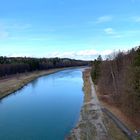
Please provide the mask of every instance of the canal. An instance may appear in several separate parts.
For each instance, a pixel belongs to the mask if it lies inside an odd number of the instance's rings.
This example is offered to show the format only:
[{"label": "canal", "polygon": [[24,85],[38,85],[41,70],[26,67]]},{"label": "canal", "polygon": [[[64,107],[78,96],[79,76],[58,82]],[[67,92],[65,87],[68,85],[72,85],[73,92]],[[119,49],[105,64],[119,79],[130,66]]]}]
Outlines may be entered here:
[{"label": "canal", "polygon": [[74,127],[78,121],[82,104],[83,104],[83,93],[82,89],[83,85],[82,72],[85,69],[70,69],[68,70],[64,70],[56,73],[41,77],[35,80],[20,90],[1,100],[0,103],[0,140],[64,140],[65,138],[70,132]]}]

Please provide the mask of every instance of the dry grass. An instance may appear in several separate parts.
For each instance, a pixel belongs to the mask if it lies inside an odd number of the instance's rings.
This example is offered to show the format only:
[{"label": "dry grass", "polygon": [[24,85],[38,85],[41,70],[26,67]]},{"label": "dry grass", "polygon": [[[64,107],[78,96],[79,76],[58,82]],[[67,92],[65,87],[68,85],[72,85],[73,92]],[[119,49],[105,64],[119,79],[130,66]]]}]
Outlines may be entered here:
[{"label": "dry grass", "polygon": [[96,88],[97,94],[102,105],[103,106],[106,108],[121,120],[130,130],[134,132],[135,130],[139,130],[140,128],[139,123],[134,122],[136,121],[131,120],[131,118],[130,117],[125,115],[125,113],[123,113],[121,109],[115,106],[112,102],[111,100],[110,102],[108,101],[103,99],[98,91],[97,85]]},{"label": "dry grass", "polygon": [[84,72],[83,73],[84,85],[83,89],[84,91],[84,95],[85,97],[84,98],[85,102],[89,102],[91,99],[91,87],[89,78],[90,76],[90,70],[88,69]]},{"label": "dry grass", "polygon": [[27,73],[15,75],[11,77],[3,79],[0,80],[0,99],[5,98],[3,97],[7,96],[12,93],[16,91],[24,86],[33,80],[41,76],[46,75],[57,72],[58,71],[63,70],[68,68],[62,68],[60,69],[55,69],[44,71],[36,71],[31,73]]},{"label": "dry grass", "polygon": [[[139,124],[134,122],[134,121],[129,118],[129,116],[126,116],[125,113],[122,112],[122,110],[113,104],[111,100],[110,102],[108,97],[108,100],[104,100],[104,96],[103,98],[102,95],[101,96],[98,90],[98,86],[96,86],[96,92],[100,101],[100,102],[102,105],[102,106],[106,108],[116,116],[118,116],[116,117],[120,120],[133,132],[136,130],[140,130]],[[121,139],[121,135],[119,135],[117,134],[118,132],[117,133],[118,130],[114,127],[115,128],[113,129],[111,129],[110,133],[114,133],[115,130],[117,135],[118,139],[119,140],[119,139],[122,140],[124,139]],[[140,140],[140,136],[136,138],[138,139],[139,140]],[[113,127],[114,126],[110,126],[112,127],[113,128]]]},{"label": "dry grass", "polygon": [[104,125],[105,123],[107,130],[108,128],[108,132],[112,139],[115,140],[128,140],[128,139],[122,131],[115,125],[113,121],[109,118],[108,117],[105,113],[104,115]]}]

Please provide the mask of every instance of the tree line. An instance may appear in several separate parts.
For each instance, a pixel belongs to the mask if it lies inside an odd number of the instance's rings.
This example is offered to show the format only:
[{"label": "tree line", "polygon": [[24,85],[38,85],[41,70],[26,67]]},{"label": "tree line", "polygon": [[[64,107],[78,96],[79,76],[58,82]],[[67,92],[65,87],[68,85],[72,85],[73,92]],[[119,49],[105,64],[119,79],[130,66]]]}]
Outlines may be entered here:
[{"label": "tree line", "polygon": [[1,77],[14,74],[21,73],[30,72],[38,70],[45,70],[54,68],[69,67],[80,66],[84,66],[88,65],[88,61],[77,60],[65,58],[35,58],[19,57],[5,57],[1,56],[0,59],[0,77]]},{"label": "tree line", "polygon": [[135,48],[134,48],[126,52],[115,52],[112,54],[108,56],[106,60],[102,60],[101,56],[99,56],[96,60],[92,62],[92,68],[91,75],[93,80],[95,84],[97,84],[101,99],[107,102],[115,105],[119,107],[126,114],[133,118],[139,118],[140,116],[140,46]]}]

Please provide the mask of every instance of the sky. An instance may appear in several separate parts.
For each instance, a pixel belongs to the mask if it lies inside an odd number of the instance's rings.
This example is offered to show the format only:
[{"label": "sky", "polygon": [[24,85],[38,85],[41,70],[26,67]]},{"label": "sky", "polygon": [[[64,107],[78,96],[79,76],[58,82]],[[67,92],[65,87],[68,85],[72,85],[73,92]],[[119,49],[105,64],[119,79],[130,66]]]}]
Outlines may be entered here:
[{"label": "sky", "polygon": [[6,56],[13,57],[17,56],[38,57],[65,57],[79,59],[84,59],[89,60],[93,59],[99,55],[105,56],[115,51],[122,50],[126,51],[127,50],[140,45],[140,0],[0,0],[0,56]]}]

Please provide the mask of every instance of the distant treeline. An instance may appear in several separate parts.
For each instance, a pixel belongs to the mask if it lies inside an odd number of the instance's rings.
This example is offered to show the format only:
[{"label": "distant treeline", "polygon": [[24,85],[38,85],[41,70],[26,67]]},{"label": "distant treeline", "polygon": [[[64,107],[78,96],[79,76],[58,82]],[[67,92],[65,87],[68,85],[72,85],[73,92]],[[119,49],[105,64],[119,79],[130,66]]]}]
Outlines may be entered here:
[{"label": "distant treeline", "polygon": [[0,60],[0,77],[1,77],[14,74],[21,73],[29,72],[39,70],[45,70],[55,68],[68,67],[79,66],[83,66],[88,65],[88,62],[86,61],[77,60],[65,58],[34,58],[18,57],[2,57],[1,55]]},{"label": "distant treeline", "polygon": [[100,55],[96,60],[92,62],[92,70],[91,74],[94,82],[98,85],[98,89],[102,99],[109,103],[113,104],[117,106],[122,109],[125,113],[133,118],[139,118],[140,116],[140,46],[130,50],[127,52],[119,52],[115,53],[115,52],[111,55],[105,60],[103,61]]}]

